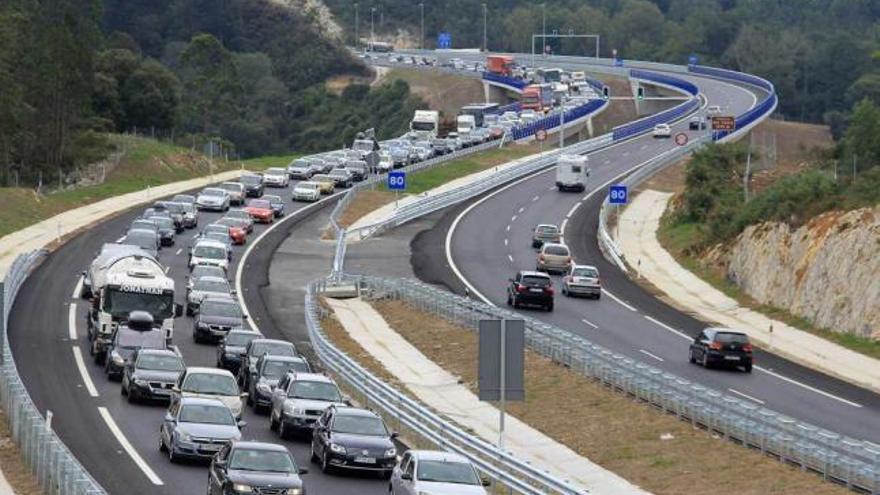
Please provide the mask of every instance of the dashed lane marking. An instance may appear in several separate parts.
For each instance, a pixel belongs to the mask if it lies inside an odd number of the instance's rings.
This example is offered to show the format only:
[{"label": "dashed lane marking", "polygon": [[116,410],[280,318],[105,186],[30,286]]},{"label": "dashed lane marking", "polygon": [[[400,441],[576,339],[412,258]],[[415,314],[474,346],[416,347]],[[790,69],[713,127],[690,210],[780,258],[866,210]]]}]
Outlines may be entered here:
[{"label": "dashed lane marking", "polygon": [[77,346],[73,346],[72,349],[77,368],[82,377],[83,383],[91,397],[98,397],[99,395],[97,390],[87,370],[81,349]]},{"label": "dashed lane marking", "polygon": [[756,398],[752,396],[728,387],[728,391],[732,393],[742,397],[759,404],[764,406],[765,402],[765,401]]},{"label": "dashed lane marking", "polygon": [[598,325],[595,324],[585,319],[580,320],[585,324],[594,328],[594,329],[598,329],[599,328]]},{"label": "dashed lane marking", "polygon": [[663,363],[664,359],[650,352],[643,349],[639,349],[639,352],[652,358]]}]

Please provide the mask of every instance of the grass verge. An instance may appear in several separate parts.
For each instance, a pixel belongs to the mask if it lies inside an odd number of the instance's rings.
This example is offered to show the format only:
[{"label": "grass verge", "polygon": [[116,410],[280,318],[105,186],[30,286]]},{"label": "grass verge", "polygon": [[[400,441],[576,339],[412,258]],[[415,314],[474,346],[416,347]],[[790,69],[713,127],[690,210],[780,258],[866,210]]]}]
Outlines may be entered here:
[{"label": "grass verge", "polygon": [[[793,495],[805,493],[820,494],[845,493],[845,488],[823,482],[820,478],[785,465],[761,454],[730,443],[610,390],[531,351],[527,351],[525,379],[526,401],[507,405],[510,413],[592,461],[655,494],[708,493],[765,494]],[[430,359],[462,379],[463,383],[476,393],[477,379],[477,338],[474,332],[418,310],[400,301],[378,301],[373,305],[392,327]],[[552,405],[553,414],[547,414],[548,405]]]},{"label": "grass verge", "polygon": [[7,425],[7,417],[4,411],[0,411],[0,466],[2,466],[2,474],[6,479],[16,495],[43,495],[36,479],[22,461],[22,457],[18,446],[14,443]]}]

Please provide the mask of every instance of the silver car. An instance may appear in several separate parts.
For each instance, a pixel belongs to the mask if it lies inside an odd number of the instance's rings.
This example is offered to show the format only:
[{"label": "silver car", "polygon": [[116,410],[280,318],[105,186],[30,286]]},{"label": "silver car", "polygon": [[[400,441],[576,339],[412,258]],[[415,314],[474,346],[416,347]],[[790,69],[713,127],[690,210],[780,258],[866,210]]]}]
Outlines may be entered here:
[{"label": "silver car", "polygon": [[324,412],[326,408],[332,405],[344,406],[346,399],[342,394],[334,381],[326,375],[311,373],[288,373],[278,384],[272,393],[270,417],[270,428],[277,431],[281,438],[285,438],[296,432],[310,432],[314,423]]},{"label": "silver car", "polygon": [[296,159],[287,168],[287,173],[291,179],[302,179],[300,180],[308,179],[317,172],[314,170],[310,162],[304,159]]},{"label": "silver car", "polygon": [[443,451],[409,450],[404,453],[401,460],[392,472],[389,489],[390,495],[417,495],[431,493],[454,495],[487,495],[485,487],[490,485],[488,480],[481,479],[474,465],[466,458],[458,454]]},{"label": "silver car", "polygon": [[238,182],[223,182],[218,187],[227,192],[230,198],[230,204],[242,205],[245,200],[245,190],[244,185]]},{"label": "silver car", "polygon": [[228,281],[225,277],[211,276],[204,276],[195,280],[192,287],[187,289],[187,296],[186,315],[191,316],[199,310],[202,300],[208,296],[217,295],[234,295],[235,291],[231,287]]},{"label": "silver car", "polygon": [[231,410],[222,401],[207,398],[184,397],[171,404],[160,427],[159,450],[167,453],[170,461],[175,462],[183,458],[202,459],[211,459],[216,452],[230,441],[241,439],[241,429],[247,424],[236,420]]},{"label": "silver car", "polygon": [[199,194],[196,200],[196,207],[203,210],[222,211],[228,211],[230,204],[230,196],[224,189],[216,188],[206,188]]},{"label": "silver car", "polygon": [[289,183],[290,178],[286,170],[281,168],[268,168],[263,174],[264,183],[270,187],[287,187]]},{"label": "silver car", "polygon": [[554,272],[564,273],[568,271],[572,263],[572,259],[570,251],[566,245],[557,243],[544,243],[541,248],[540,254],[538,255],[536,271],[544,271],[549,273]]},{"label": "silver car", "polygon": [[302,181],[294,185],[292,193],[292,199],[295,201],[304,201],[313,202],[319,200],[321,195],[320,185],[318,183],[310,181]]},{"label": "silver car", "polygon": [[562,290],[563,295],[570,296],[588,296],[597,299],[601,298],[601,286],[599,273],[596,267],[589,265],[572,265],[570,270],[563,279]]}]

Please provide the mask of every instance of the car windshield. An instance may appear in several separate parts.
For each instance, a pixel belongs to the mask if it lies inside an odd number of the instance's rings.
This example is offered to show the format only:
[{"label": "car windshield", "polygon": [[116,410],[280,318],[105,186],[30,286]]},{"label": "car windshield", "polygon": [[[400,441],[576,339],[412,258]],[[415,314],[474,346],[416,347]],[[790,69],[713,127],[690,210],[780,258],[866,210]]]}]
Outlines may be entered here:
[{"label": "car windshield", "polygon": [[715,341],[726,344],[728,343],[745,344],[749,342],[748,337],[744,334],[738,333],[722,332],[718,332],[715,337]]},{"label": "car windshield", "polygon": [[225,273],[222,268],[214,266],[208,265],[198,265],[193,268],[193,271],[190,276],[191,280],[197,280],[205,276],[210,276],[225,277]]},{"label": "car windshield", "polygon": [[193,251],[193,256],[202,258],[213,259],[224,259],[228,256],[225,247],[202,245],[197,245]]},{"label": "car windshield", "polygon": [[219,242],[228,243],[230,242],[230,240],[228,232],[211,232],[206,234],[205,238],[215,240]]},{"label": "car windshield", "polygon": [[266,176],[267,175],[282,175],[286,174],[286,171],[282,169],[278,168],[271,168],[265,171]]},{"label": "car windshield", "polygon": [[211,224],[205,227],[203,233],[217,232],[222,233],[228,233],[228,226],[223,225],[219,225],[215,223],[216,224]]},{"label": "car windshield", "polygon": [[185,213],[186,209],[186,205],[185,205],[181,203],[167,203],[167,207],[168,211],[172,213],[179,214]]},{"label": "car windshield", "polygon": [[278,196],[270,195],[265,195],[264,194],[263,199],[268,201],[272,206],[278,205],[282,205],[283,204],[283,200]]},{"label": "car windshield", "polygon": [[266,209],[271,209],[271,205],[269,201],[263,200],[251,200],[248,204],[248,206],[255,208]]},{"label": "car windshield", "polygon": [[172,229],[174,226],[174,221],[170,218],[153,216],[155,217],[150,217],[150,220],[158,224],[160,228],[167,229]]},{"label": "car windshield", "polygon": [[226,215],[227,217],[235,219],[249,219],[250,217],[249,213],[243,210],[230,210]]},{"label": "car windshield", "polygon": [[214,301],[206,301],[202,303],[199,311],[204,315],[222,317],[237,318],[241,318],[241,311],[237,303],[232,301],[228,302]]},{"label": "car windshield", "polygon": [[230,293],[230,288],[228,282],[224,279],[215,279],[204,277],[197,280],[194,285],[193,290],[205,292],[211,292]]},{"label": "car windshield", "polygon": [[177,195],[172,198],[173,203],[174,202],[178,202],[188,204],[190,204],[195,201],[194,197],[190,195]]},{"label": "car windshield", "polygon": [[597,278],[599,275],[597,269],[591,268],[582,267],[573,269],[572,276],[577,277],[586,277]]},{"label": "car windshield", "polygon": [[163,331],[139,331],[125,329],[127,330],[120,330],[117,335],[117,346],[124,349],[136,349],[140,348],[161,349],[165,349],[165,336]]},{"label": "car windshield", "polygon": [[224,190],[231,192],[241,192],[241,185],[239,184],[230,183],[228,184],[220,184],[222,185],[218,186]]},{"label": "car windshield", "polygon": [[130,230],[135,230],[137,229],[153,231],[157,230],[158,226],[156,223],[151,220],[136,220],[130,225]]},{"label": "car windshield", "polygon": [[367,151],[365,152],[373,151],[374,145],[372,141],[362,140],[356,140],[353,144],[352,149],[360,151]]},{"label": "car windshield", "polygon": [[291,398],[332,402],[341,402],[341,396],[338,389],[335,384],[327,382],[309,381],[297,381],[292,383],[289,395]]},{"label": "car windshield", "polygon": [[310,166],[309,162],[304,160],[297,160],[293,162],[292,167],[297,168],[309,168]]},{"label": "car windshield", "polygon": [[157,240],[155,236],[147,232],[130,232],[125,239],[123,243],[149,249],[155,249],[157,244]]},{"label": "car windshield", "polygon": [[223,406],[217,405],[190,404],[192,405],[184,405],[181,409],[178,421],[188,423],[208,424],[221,425],[236,425],[235,421],[230,410]]},{"label": "car windshield", "polygon": [[143,354],[139,356],[137,363],[137,368],[142,370],[161,371],[182,371],[184,367],[182,362],[178,357],[169,355]]},{"label": "car windshield", "polygon": [[319,185],[316,183],[301,183],[296,186],[297,189],[310,190],[314,190],[318,189]]},{"label": "car windshield", "polygon": [[254,357],[259,357],[267,353],[274,355],[287,356],[296,356],[295,350],[293,345],[283,345],[277,342],[257,342],[251,346],[250,355]]},{"label": "car windshield", "polygon": [[256,338],[258,338],[260,335],[255,332],[231,332],[226,336],[225,341],[226,345],[229,346],[245,347],[249,343]]},{"label": "car windshield", "polygon": [[539,226],[536,231],[540,234],[547,235],[551,235],[556,234],[559,232],[557,227],[555,226]]},{"label": "car windshield", "polygon": [[173,316],[173,311],[174,303],[172,294],[157,294],[123,291],[116,289],[111,289],[106,291],[106,295],[103,302],[104,310],[110,313],[115,318],[124,318],[128,316],[130,312],[137,310],[142,310],[151,314],[155,321],[160,321],[169,318]]},{"label": "car windshield", "polygon": [[551,246],[553,245],[544,247],[544,254],[558,256],[568,256],[569,252],[568,248],[564,246]]},{"label": "car windshield", "polygon": [[223,226],[227,228],[232,227],[241,227],[242,223],[240,219],[230,218],[223,218],[216,221],[215,224]]},{"label": "car windshield", "polygon": [[332,431],[336,433],[343,433],[370,436],[387,436],[388,432],[383,422],[379,418],[372,416],[348,415],[337,415],[333,421]]},{"label": "car windshield", "polygon": [[471,485],[480,485],[481,481],[477,476],[475,470],[470,464],[461,462],[452,462],[436,460],[419,460],[417,467],[417,480],[427,482],[449,483]]},{"label": "car windshield", "polygon": [[267,472],[294,473],[297,471],[296,467],[290,456],[287,452],[247,449],[240,448],[232,451],[228,464],[228,469],[237,470]]},{"label": "car windshield", "polygon": [[535,276],[523,276],[522,279],[522,285],[543,287],[550,284],[550,279],[545,277]]},{"label": "car windshield", "polygon": [[203,190],[201,194],[207,196],[222,196],[224,195],[224,191],[222,189],[211,188]]},{"label": "car windshield", "polygon": [[235,378],[230,375],[223,374],[203,373],[192,373],[186,379],[183,384],[182,391],[200,394],[235,396],[239,394],[238,387]]},{"label": "car windshield", "polygon": [[239,179],[241,183],[248,185],[256,185],[260,184],[262,180],[261,177],[254,175],[244,175]]},{"label": "car windshield", "polygon": [[293,361],[267,360],[264,364],[262,372],[262,376],[273,379],[279,379],[285,375],[288,371],[297,371],[297,362]]},{"label": "car windshield", "polygon": [[411,126],[412,130],[419,131],[432,131],[436,128],[433,122],[412,122]]}]

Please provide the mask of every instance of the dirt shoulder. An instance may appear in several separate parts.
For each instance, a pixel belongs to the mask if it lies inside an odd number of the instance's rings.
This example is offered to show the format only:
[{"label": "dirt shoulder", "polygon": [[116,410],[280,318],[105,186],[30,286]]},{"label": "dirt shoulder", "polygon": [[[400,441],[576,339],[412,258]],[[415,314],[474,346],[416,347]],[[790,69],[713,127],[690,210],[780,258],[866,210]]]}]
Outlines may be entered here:
[{"label": "dirt shoulder", "polygon": [[5,477],[16,495],[42,495],[42,491],[39,486],[36,479],[27,467],[23,462],[20,450],[14,443],[7,425],[7,417],[4,411],[0,411],[0,469],[2,469],[2,476]]}]

